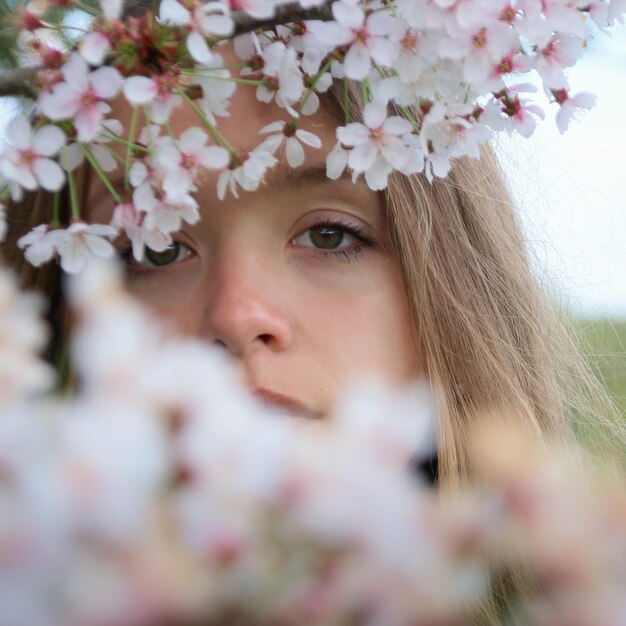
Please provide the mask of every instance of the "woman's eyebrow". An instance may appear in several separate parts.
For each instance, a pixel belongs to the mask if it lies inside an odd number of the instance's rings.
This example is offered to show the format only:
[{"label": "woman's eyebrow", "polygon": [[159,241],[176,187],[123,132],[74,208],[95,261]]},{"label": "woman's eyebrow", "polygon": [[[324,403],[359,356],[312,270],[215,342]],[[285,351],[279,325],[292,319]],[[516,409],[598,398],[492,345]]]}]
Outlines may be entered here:
[{"label": "woman's eyebrow", "polygon": [[[267,176],[264,182],[268,191],[273,192],[279,192],[288,189],[290,190],[323,183],[327,184],[344,180],[351,181],[351,173],[347,170],[338,179],[334,180],[328,178],[326,164],[317,165],[296,168],[284,167],[279,167],[270,171]],[[358,186],[358,182],[354,186]]]}]

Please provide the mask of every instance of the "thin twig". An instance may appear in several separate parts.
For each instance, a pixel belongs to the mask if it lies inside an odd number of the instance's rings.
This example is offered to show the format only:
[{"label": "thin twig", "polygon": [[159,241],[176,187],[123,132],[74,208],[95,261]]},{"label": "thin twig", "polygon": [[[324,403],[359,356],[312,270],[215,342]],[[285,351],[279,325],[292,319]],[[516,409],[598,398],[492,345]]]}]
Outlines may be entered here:
[{"label": "thin twig", "polygon": [[39,68],[32,67],[23,68],[0,71],[0,96],[22,96],[30,98],[36,98],[39,90],[36,80]]}]

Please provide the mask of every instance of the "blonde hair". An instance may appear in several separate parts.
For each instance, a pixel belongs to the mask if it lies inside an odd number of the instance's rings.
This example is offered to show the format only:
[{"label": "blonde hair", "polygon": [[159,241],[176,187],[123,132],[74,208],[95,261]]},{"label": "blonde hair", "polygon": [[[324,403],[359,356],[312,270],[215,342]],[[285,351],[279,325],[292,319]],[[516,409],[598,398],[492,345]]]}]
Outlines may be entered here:
[{"label": "blonde hair", "polygon": [[[400,261],[413,318],[416,343],[439,403],[438,428],[439,477],[442,484],[454,484],[468,475],[469,467],[466,445],[474,416],[485,413],[518,417],[545,442],[571,442],[575,418],[579,428],[604,426],[598,442],[624,442],[624,429],[601,384],[590,373],[560,315],[543,294],[532,272],[523,234],[507,185],[491,145],[482,148],[480,160],[465,157],[455,160],[449,176],[430,183],[424,175],[404,176],[394,172],[385,193],[389,224]],[[362,102],[361,90],[353,86],[347,92],[351,120],[361,120]],[[344,106],[346,96],[343,85],[335,85],[330,93],[337,107]]]}]

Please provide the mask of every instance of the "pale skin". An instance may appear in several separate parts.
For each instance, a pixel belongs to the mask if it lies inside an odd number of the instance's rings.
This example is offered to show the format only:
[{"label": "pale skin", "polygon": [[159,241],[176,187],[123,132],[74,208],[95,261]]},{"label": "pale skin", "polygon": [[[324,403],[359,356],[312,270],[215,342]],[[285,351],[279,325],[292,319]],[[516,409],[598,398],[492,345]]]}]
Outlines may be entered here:
[{"label": "pale skin", "polygon": [[[382,196],[360,180],[355,184],[348,178],[332,181],[325,178],[325,156],[335,143],[336,116],[323,108],[299,126],[320,136],[323,146],[318,150],[305,146],[305,163],[293,171],[278,152],[280,163],[255,193],[242,191],[237,199],[229,193],[223,201],[216,199],[216,173],[207,172],[199,182],[196,196],[203,219],[174,235],[176,251],[151,257],[168,263],[156,267],[146,255],[141,263],[127,255],[128,289],[159,316],[174,322],[179,330],[224,347],[240,367],[247,386],[269,404],[287,412],[307,416],[327,416],[346,383],[362,375],[375,376],[394,386],[402,386],[422,371],[411,330],[410,314],[399,262],[392,245]],[[239,88],[233,99],[230,118],[219,118],[219,128],[233,145],[251,150],[261,142],[260,128],[277,119],[290,120],[285,111],[256,101],[253,89]],[[113,204],[96,181],[91,188],[90,221],[109,222]],[[201,123],[187,107],[176,109],[170,121],[174,134]],[[119,107],[116,117],[128,128],[130,109]]]}]

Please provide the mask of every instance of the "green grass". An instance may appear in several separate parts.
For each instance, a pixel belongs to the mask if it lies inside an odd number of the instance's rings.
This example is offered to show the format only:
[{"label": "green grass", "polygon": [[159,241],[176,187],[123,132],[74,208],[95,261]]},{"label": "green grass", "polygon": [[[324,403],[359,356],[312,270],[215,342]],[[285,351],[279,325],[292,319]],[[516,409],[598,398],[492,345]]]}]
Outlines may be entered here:
[{"label": "green grass", "polygon": [[578,324],[583,350],[586,354],[593,369],[606,386],[609,392],[626,420],[626,319],[621,320],[611,319],[582,319]]}]

